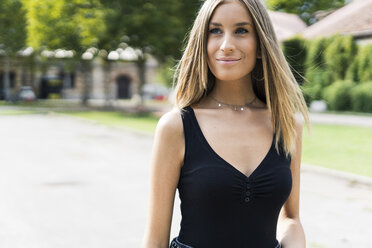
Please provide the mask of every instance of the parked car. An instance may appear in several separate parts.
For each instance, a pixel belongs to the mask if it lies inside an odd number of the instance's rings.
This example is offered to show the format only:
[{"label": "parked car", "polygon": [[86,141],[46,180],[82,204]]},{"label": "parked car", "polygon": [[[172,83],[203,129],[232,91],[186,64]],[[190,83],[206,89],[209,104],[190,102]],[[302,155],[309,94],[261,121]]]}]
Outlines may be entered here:
[{"label": "parked car", "polygon": [[167,100],[170,92],[170,89],[169,89],[162,85],[156,84],[147,84],[143,86],[143,95],[144,99],[152,99],[161,101],[163,100]]},{"label": "parked car", "polygon": [[18,99],[22,101],[25,101],[29,102],[34,101],[36,100],[36,96],[33,90],[30,86],[22,86],[19,91],[18,95]]}]

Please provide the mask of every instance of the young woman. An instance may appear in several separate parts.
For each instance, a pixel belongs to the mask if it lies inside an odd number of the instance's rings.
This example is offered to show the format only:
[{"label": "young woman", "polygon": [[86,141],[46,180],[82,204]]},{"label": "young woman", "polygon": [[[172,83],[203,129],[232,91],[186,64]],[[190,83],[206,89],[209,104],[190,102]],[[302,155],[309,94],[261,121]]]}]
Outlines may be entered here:
[{"label": "young woman", "polygon": [[180,234],[172,240],[170,247],[217,248],[305,248],[305,237],[299,215],[300,169],[302,134],[303,125],[295,115],[297,111],[301,112],[308,126],[307,109],[302,95],[279,46],[266,10],[260,0],[206,0],[200,10],[192,28],[184,54],[177,67],[176,80],[176,109],[167,113],[160,119],[156,131],[151,163],[151,183],[149,213],[143,248],[168,248],[175,192],[178,187],[181,203],[182,220]]}]

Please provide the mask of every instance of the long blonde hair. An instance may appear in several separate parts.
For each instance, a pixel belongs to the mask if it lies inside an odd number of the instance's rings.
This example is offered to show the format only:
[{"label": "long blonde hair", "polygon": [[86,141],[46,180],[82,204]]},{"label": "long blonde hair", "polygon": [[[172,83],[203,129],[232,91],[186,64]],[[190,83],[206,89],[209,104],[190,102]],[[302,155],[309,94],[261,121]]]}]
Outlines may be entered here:
[{"label": "long blonde hair", "polygon": [[[296,148],[296,136],[297,138],[295,112],[300,111],[304,118],[307,126],[309,129],[309,121],[307,107],[299,86],[296,81],[284,56],[276,37],[271,21],[265,8],[262,4],[260,0],[237,0],[247,7],[253,19],[257,34],[259,47],[261,51],[261,58],[256,61],[255,67],[251,73],[252,77],[253,88],[258,98],[266,103],[268,109],[271,114],[273,127],[276,134],[275,147],[279,152],[279,143],[282,142],[283,147],[287,156],[293,154]],[[208,28],[211,16],[217,7],[227,0],[206,0],[200,9],[189,34],[188,41],[181,59],[177,65],[174,78],[174,82],[176,94],[176,106],[180,109],[198,102],[212,91],[215,82],[215,78],[208,68],[207,61],[207,50]]]}]

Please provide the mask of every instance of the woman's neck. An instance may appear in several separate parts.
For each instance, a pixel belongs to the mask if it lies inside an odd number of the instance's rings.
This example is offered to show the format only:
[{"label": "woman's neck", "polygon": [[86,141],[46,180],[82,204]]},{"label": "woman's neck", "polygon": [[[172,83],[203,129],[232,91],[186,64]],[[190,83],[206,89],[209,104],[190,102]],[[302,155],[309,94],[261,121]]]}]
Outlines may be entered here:
[{"label": "woman's neck", "polygon": [[213,97],[224,103],[236,105],[244,105],[247,103],[252,101],[255,97],[255,93],[254,93],[251,80],[243,79],[245,80],[223,81],[216,79],[214,88],[210,94]]}]

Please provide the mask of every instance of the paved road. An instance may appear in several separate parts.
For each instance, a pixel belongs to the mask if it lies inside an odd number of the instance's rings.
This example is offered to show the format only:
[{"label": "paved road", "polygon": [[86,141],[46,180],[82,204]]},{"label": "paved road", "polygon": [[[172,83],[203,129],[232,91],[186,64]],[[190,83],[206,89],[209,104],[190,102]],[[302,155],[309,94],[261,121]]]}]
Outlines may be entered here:
[{"label": "paved road", "polygon": [[[117,128],[110,128],[98,125],[92,122],[52,114],[46,115],[0,116],[0,152],[1,156],[0,169],[0,247],[11,248],[135,248],[140,246],[146,217],[146,211],[149,183],[149,164],[152,136],[132,132]],[[372,248],[372,186],[362,185],[316,172],[309,167],[304,167],[301,180],[301,215],[307,238],[308,247],[346,248]],[[180,217],[178,195],[176,198],[172,230],[172,237],[177,235]]]},{"label": "paved road", "polygon": [[352,115],[336,114],[316,113],[310,113],[310,121],[313,123],[331,124],[350,125],[359,126],[372,127],[372,116],[362,116]]}]

